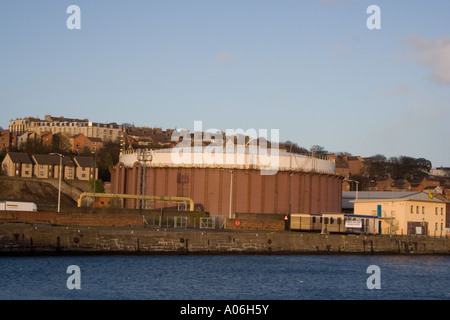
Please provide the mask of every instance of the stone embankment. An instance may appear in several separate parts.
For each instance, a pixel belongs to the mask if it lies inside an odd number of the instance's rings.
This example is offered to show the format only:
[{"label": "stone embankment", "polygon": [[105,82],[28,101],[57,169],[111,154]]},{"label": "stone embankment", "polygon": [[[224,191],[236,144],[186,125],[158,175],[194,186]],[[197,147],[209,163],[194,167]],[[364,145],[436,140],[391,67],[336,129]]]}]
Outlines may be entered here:
[{"label": "stone embankment", "polygon": [[366,235],[352,235],[334,234],[324,235],[316,233],[303,233],[284,231],[261,231],[185,229],[162,229],[138,227],[96,227],[54,226],[46,224],[4,223],[0,226],[0,254],[153,254],[310,254],[314,253],[323,254],[450,254],[450,239],[446,238],[423,237]]}]

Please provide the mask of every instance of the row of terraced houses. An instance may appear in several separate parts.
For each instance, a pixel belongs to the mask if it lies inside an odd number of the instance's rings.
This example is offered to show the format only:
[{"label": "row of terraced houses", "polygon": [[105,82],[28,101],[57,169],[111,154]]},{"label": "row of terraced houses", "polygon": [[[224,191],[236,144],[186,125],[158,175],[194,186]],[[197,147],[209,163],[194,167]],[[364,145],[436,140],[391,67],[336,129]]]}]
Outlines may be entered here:
[{"label": "row of terraced houses", "polygon": [[27,153],[15,152],[9,152],[3,160],[1,166],[2,171],[5,176],[28,178],[40,178],[44,179],[55,178],[59,178],[61,171],[61,178],[68,180],[90,180],[98,178],[98,168],[92,157],[82,156],[76,156],[72,157],[66,156],[53,155],[35,154],[30,157]]}]

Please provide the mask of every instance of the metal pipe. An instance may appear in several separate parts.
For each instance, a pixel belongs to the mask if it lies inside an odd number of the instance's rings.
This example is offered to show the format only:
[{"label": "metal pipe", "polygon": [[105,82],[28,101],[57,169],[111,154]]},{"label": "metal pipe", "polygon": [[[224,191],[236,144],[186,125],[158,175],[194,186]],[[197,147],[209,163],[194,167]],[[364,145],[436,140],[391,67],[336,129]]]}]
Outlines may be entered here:
[{"label": "metal pipe", "polygon": [[[194,202],[191,198],[185,197],[162,196],[146,196],[142,197],[141,195],[121,194],[116,194],[104,193],[99,197],[108,198],[131,199],[140,199],[144,198],[146,200],[172,201],[175,202],[189,202],[190,204],[190,210],[188,211],[194,211]],[[81,193],[78,199],[78,207],[81,207],[81,203],[83,198],[88,197],[93,197],[94,195],[93,193],[83,192],[85,193]]]}]

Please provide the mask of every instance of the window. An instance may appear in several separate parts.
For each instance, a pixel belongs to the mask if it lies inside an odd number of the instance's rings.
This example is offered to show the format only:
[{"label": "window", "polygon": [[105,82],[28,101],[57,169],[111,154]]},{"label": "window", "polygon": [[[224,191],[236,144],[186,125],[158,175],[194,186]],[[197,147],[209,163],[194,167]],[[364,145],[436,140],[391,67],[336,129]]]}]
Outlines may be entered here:
[{"label": "window", "polygon": [[414,213],[414,207],[411,205],[410,213]]},{"label": "window", "polygon": [[419,214],[419,206],[416,206],[416,213]]},{"label": "window", "polygon": [[86,178],[86,174],[82,174],[82,177],[85,178]]},{"label": "window", "polygon": [[436,221],[435,226],[435,230],[438,230],[438,223]]},{"label": "window", "polygon": [[435,213],[437,216],[438,212],[438,207],[436,207],[435,209]]},{"label": "window", "polygon": [[422,206],[422,214],[425,214],[425,208],[426,207]]},{"label": "window", "polygon": [[441,208],[441,215],[443,215],[443,208]]}]

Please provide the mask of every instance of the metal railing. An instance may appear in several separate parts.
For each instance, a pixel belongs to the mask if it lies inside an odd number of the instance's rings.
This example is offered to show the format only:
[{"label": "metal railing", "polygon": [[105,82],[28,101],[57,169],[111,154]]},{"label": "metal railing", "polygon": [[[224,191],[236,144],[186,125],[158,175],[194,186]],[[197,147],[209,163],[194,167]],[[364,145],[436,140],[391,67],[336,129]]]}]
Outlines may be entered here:
[{"label": "metal railing", "polygon": [[199,217],[177,216],[143,215],[143,227],[161,228],[188,229],[186,228],[201,229],[207,229],[211,230],[218,229],[224,229],[226,225],[226,217],[221,217],[217,216],[211,217]]}]

